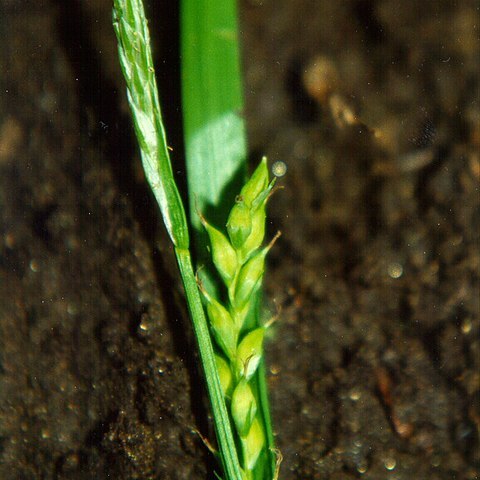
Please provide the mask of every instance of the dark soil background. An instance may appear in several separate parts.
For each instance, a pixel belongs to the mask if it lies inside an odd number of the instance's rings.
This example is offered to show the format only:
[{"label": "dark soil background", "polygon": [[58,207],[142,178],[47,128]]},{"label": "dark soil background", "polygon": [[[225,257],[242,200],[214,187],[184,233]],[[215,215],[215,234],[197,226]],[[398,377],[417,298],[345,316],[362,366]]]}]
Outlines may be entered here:
[{"label": "dark soil background", "polygon": [[[263,154],[289,165],[283,186],[271,202],[271,234],[280,229],[284,233],[271,255],[266,287],[270,309],[282,311],[274,335],[267,347],[274,424],[283,456],[282,479],[480,479],[480,345],[479,336],[480,206],[479,3],[474,1],[326,0],[242,1],[241,6],[247,121],[253,163]],[[7,480],[54,479],[214,479],[214,462],[195,431],[211,436],[206,401],[174,260],[151,195],[143,179],[116,56],[109,1],[53,1],[0,0],[0,410],[0,478]],[[178,77],[178,46],[168,38],[176,33],[178,14],[172,2],[152,2],[151,16],[162,96],[179,179],[183,174],[178,90],[171,90]]]}]

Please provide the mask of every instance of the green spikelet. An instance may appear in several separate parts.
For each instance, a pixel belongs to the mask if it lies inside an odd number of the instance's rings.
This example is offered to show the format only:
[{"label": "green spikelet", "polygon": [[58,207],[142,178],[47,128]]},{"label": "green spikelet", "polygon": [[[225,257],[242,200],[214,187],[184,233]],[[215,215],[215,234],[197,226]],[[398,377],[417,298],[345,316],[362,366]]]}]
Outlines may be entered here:
[{"label": "green spikelet", "polygon": [[259,327],[248,333],[242,340],[238,346],[236,357],[236,372],[238,377],[245,377],[248,381],[253,376],[257,368],[262,357],[262,351],[265,328]]},{"label": "green spikelet", "polygon": [[237,254],[225,235],[207,223],[205,219],[201,216],[202,223],[206,230],[210,240],[212,251],[212,256],[214,264],[222,279],[227,286],[229,286],[233,280],[237,269]]},{"label": "green spikelet", "polygon": [[235,389],[232,396],[231,406],[232,416],[239,434],[244,437],[249,433],[253,421],[254,421],[257,409],[256,401],[252,390],[246,379],[242,379],[238,384]]},{"label": "green spikelet", "polygon": [[227,225],[227,229],[230,240],[233,246],[236,250],[240,249],[250,235],[252,230],[252,217],[250,209],[246,204],[241,197],[237,197],[236,203],[230,213]]},{"label": "green spikelet", "polygon": [[218,350],[217,363],[227,406],[230,410],[235,431],[242,449],[241,462],[242,474],[246,480],[255,480],[260,477],[255,475],[258,460],[266,449],[266,434],[257,410],[258,394],[251,381],[263,356],[263,343],[266,327],[255,325],[248,328],[245,324],[245,319],[255,300],[255,295],[262,282],[265,266],[265,258],[279,234],[265,247],[261,248],[265,234],[265,218],[266,204],[272,192],[274,180],[270,183],[266,158],[263,159],[249,180],[242,189],[230,213],[226,227],[227,235],[214,228],[201,215],[201,220],[209,236],[213,262],[225,286],[228,300],[224,305],[202,288],[212,333]]}]

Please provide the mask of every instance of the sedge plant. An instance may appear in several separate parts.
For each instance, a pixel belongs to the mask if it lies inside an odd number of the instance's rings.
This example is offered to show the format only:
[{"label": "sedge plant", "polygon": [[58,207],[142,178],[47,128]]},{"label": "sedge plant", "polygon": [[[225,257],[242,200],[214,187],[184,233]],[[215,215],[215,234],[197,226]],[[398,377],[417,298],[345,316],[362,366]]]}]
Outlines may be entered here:
[{"label": "sedge plant", "polygon": [[[182,200],[174,179],[161,112],[150,43],[149,33],[142,0],[114,0],[113,23],[118,42],[119,61],[126,81],[127,94],[146,178],[158,203],[166,229],[173,244],[198,347],[211,406],[218,445],[218,456],[224,480],[270,480],[278,476],[264,372],[263,341],[268,324],[260,324],[258,306],[266,256],[276,238],[264,247],[266,203],[273,190],[274,182],[269,180],[267,162],[264,158],[249,180],[229,197],[235,198],[233,205],[221,206],[228,214],[225,233],[208,222],[202,212],[212,198],[219,200],[225,187],[232,182],[232,176],[245,169],[243,121],[239,123],[238,112],[231,118],[228,109],[222,119],[214,115],[219,102],[213,102],[214,108],[210,109],[195,101],[192,110],[186,100],[184,110],[192,112],[186,119],[187,143],[187,167],[190,160],[189,174],[200,161],[206,170],[210,186],[203,189],[204,195],[196,196],[197,186],[189,180],[190,206],[197,197],[198,209],[192,208],[190,230]],[[190,14],[202,25],[202,12],[206,19],[235,19],[235,1],[185,0],[182,14],[185,37],[196,31]],[[208,236],[209,250],[218,276],[207,275],[204,282],[195,275],[192,263],[190,232],[200,222]],[[230,44],[231,67],[238,70],[238,52],[235,30],[213,30],[214,35]],[[212,133],[219,125],[228,132],[231,148],[224,151],[226,168],[218,167],[222,151]],[[201,74],[206,69],[197,64],[195,56],[190,56],[192,71]],[[209,164],[205,157],[211,142],[216,165]],[[207,245],[197,233],[197,251],[205,253]],[[184,96],[192,98],[194,91],[184,88]],[[241,84],[239,78],[232,78],[238,88]],[[208,14],[217,9],[217,17]],[[203,152],[199,157],[195,145]],[[218,172],[220,179],[211,180]]]}]

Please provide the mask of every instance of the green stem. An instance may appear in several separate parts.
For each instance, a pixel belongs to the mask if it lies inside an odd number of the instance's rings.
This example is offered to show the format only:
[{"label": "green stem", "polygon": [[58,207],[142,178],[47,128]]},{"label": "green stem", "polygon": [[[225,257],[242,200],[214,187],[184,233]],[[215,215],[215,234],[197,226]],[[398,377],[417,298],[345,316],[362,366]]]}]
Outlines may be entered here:
[{"label": "green stem", "polygon": [[223,421],[215,421],[215,426],[218,442],[222,451],[221,456],[228,479],[242,480],[241,473],[234,439],[216,367],[214,354],[209,331],[193,270],[190,253],[188,250],[176,249],[176,254],[179,267],[184,283],[184,287],[198,345],[201,359],[205,374],[213,412],[217,414],[216,420],[220,417]]}]

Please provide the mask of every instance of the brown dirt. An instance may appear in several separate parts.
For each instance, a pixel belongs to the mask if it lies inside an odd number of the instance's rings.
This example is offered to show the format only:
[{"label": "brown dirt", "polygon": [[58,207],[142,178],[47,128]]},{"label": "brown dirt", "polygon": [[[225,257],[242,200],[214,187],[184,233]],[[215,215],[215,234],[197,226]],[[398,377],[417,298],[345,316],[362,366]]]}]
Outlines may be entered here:
[{"label": "brown dirt", "polygon": [[[282,479],[480,479],[480,343],[479,246],[480,200],[479,13],[476,1],[378,1],[252,0],[241,3],[248,129],[253,160],[264,153],[289,165],[283,188],[271,202],[271,232],[282,229],[283,235],[272,253],[266,284],[272,310],[281,307],[281,318],[267,347],[275,431],[283,454]],[[4,0],[0,6],[0,87],[0,479],[212,479],[213,460],[194,431],[209,432],[207,407],[174,261],[151,196],[142,178],[115,54],[109,2]],[[156,37],[161,85],[172,85],[178,76],[177,47],[167,40],[178,18],[173,7],[155,7],[151,24],[165,25]],[[162,89],[168,125],[177,125],[178,91]],[[170,127],[177,160],[181,158],[179,128]]]}]

